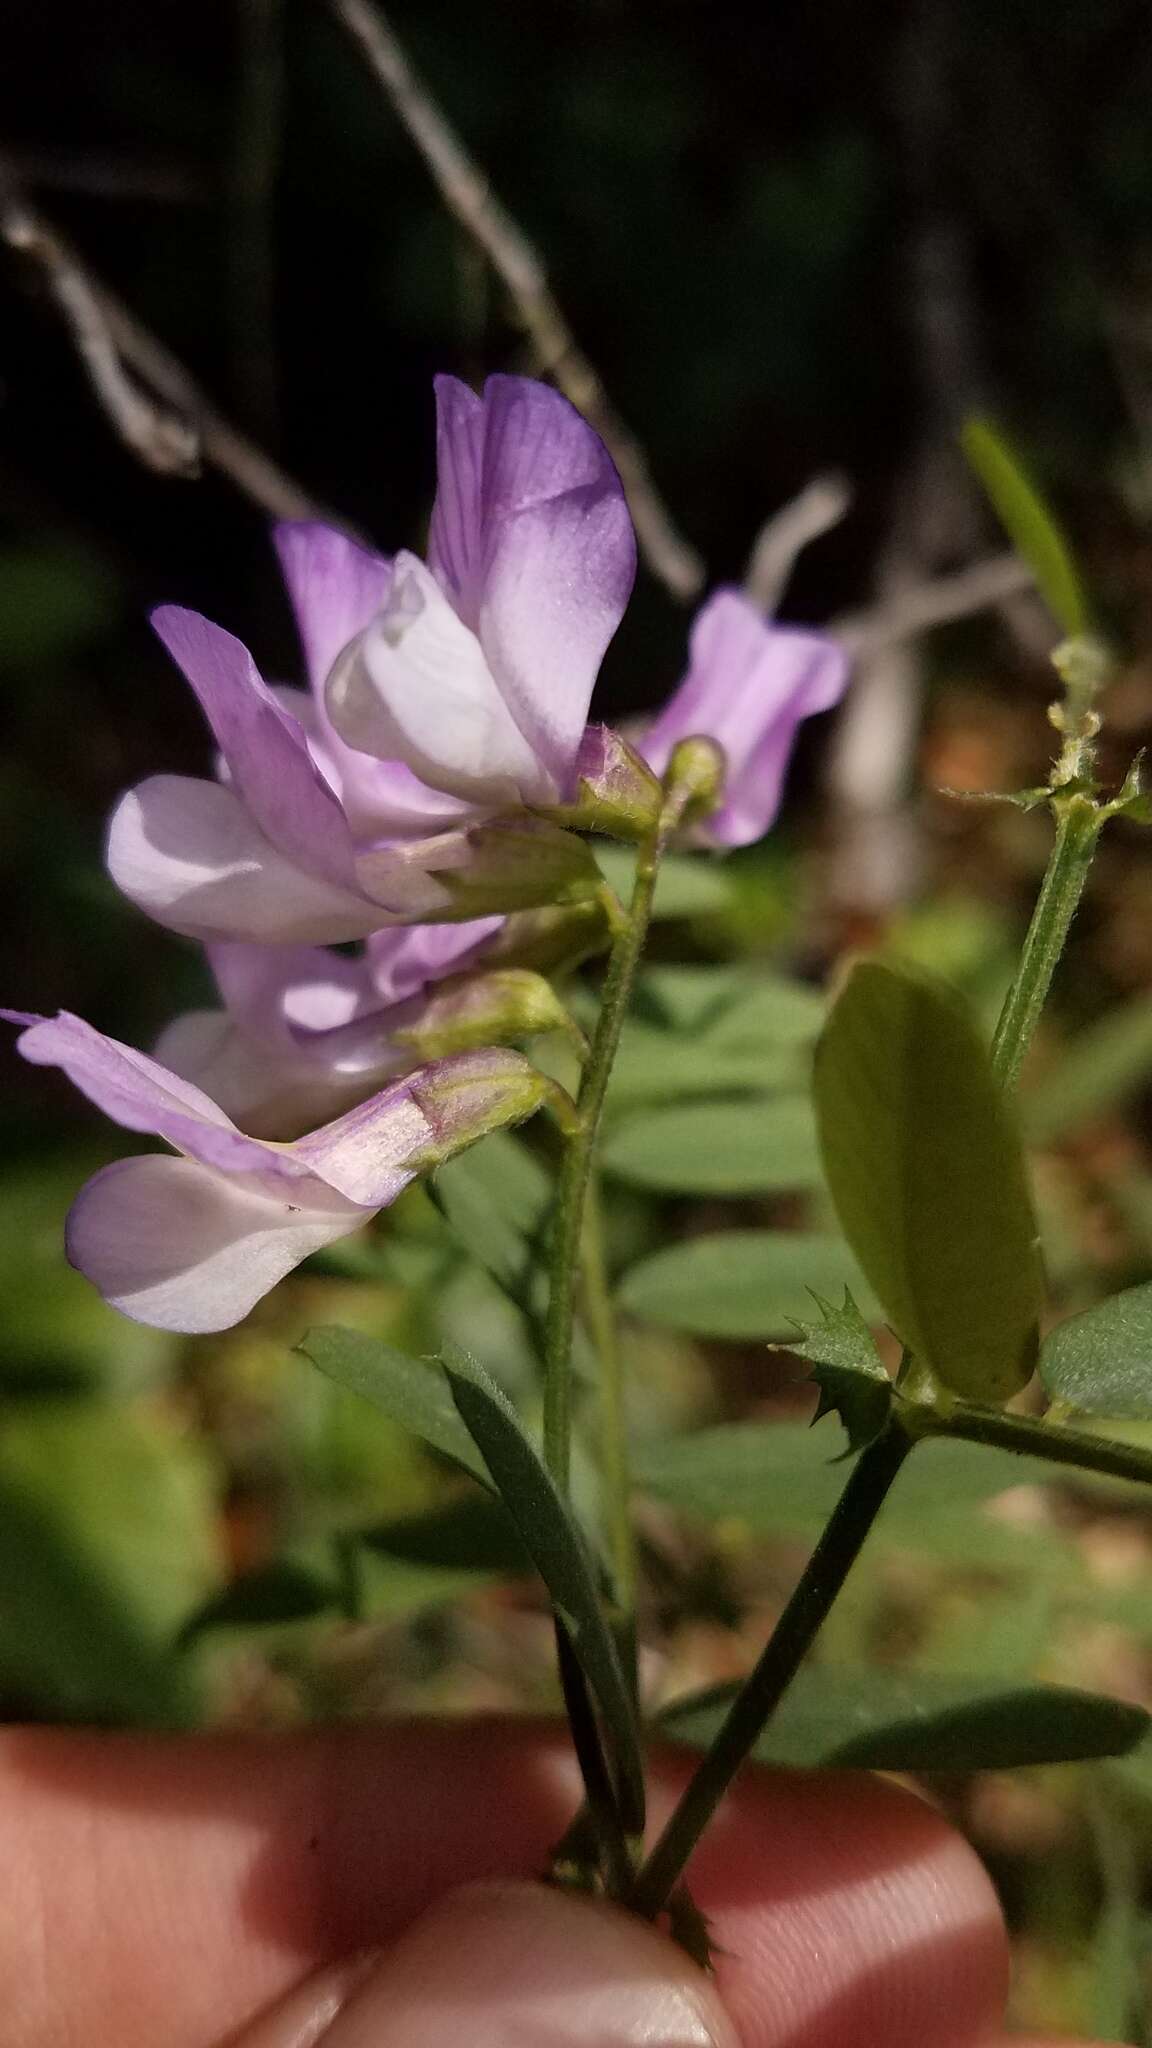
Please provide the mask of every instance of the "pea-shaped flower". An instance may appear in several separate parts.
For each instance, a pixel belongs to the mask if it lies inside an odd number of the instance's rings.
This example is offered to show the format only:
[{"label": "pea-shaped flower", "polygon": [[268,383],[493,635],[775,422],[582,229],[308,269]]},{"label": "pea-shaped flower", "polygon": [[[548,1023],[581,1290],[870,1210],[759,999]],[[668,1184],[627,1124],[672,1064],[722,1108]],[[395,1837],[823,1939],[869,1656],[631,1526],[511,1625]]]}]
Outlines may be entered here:
[{"label": "pea-shaped flower", "polygon": [[83,1186],[68,1215],[67,1257],[121,1313],[146,1324],[187,1333],[221,1330],[240,1321],[266,1292],[310,1254],[361,1227],[423,1171],[429,1170],[485,1135],[534,1113],[551,1087],[517,1052],[492,1049],[448,1058],[418,1069],[337,1119],[287,1144],[249,1137],[200,1089],[64,1011],[52,1019],[0,1013],[25,1025],[18,1048],[32,1063],[60,1067],[84,1094],[121,1126],[163,1138],[178,1154],[126,1158],[100,1170]]},{"label": "pea-shaped flower", "polygon": [[708,737],[722,748],[725,764],[722,799],[717,809],[695,829],[697,840],[728,849],[761,839],[775,821],[799,723],[838,702],[846,685],[849,664],[841,646],[824,634],[774,624],[739,589],[719,589],[698,612],[692,628],[688,672],[636,746],[655,773],[664,773],[676,744],[693,737]]},{"label": "pea-shaped flower", "polygon": [[220,780],[155,776],[123,797],[110,824],[107,864],[121,891],[162,923],[199,939],[324,944],[419,920],[459,919],[595,893],[597,870],[580,841],[524,808],[559,806],[570,792],[597,668],[626,605],[634,572],[634,540],[619,479],[597,435],[559,393],[530,380],[497,376],[479,397],[451,378],[438,379],[438,483],[428,566],[406,553],[391,561],[320,525],[282,528],[277,539],[308,659],[311,694],[271,688],[240,641],[197,614],[168,605],[153,615],[156,629],[197,693],[220,752]]}]

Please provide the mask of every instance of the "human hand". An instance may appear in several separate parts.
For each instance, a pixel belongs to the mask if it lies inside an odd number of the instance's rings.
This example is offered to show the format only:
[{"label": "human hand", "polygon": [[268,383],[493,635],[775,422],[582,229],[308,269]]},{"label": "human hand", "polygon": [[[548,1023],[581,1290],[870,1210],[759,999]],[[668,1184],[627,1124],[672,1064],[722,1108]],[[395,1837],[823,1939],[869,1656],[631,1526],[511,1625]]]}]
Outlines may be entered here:
[{"label": "human hand", "polygon": [[[974,1854],[923,1801],[877,1778],[747,1772],[695,1856],[690,1880],[720,1950],[713,1984],[658,1934],[609,1909],[507,1881],[536,1875],[579,1794],[564,1741],[551,1731],[498,1722],[424,1725],[267,1738],[163,1738],[11,1730],[0,1739],[0,2043],[3,2048],[363,2048],[749,2048],[967,2048],[996,2042],[1006,1979],[1006,1942],[990,1885]],[[678,1766],[656,1771],[657,1806],[675,1791]],[[452,1888],[481,1880],[485,1888],[460,1897]]]}]

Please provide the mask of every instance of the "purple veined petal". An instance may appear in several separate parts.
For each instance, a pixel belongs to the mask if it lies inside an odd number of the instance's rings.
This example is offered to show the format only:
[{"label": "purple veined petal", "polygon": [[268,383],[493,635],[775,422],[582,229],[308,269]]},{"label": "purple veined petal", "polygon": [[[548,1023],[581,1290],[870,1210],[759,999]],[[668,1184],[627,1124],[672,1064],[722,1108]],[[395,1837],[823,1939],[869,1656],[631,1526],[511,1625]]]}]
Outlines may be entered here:
[{"label": "purple veined petal", "polygon": [[481,484],[485,431],[485,404],[472,389],[453,376],[441,375],[434,380],[437,421],[437,492],[430,524],[428,554],[429,565],[462,619],[473,625],[478,614],[478,583],[483,553]]},{"label": "purple veined petal", "polygon": [[464,971],[503,926],[505,919],[495,916],[456,924],[416,925],[375,934],[365,943],[366,962],[380,1001],[386,1006],[401,1003],[447,975]]},{"label": "purple veined petal", "polygon": [[561,800],[566,797],[598,670],[627,604],[635,576],[636,552],[632,526],[619,476],[599,436],[561,394],[533,380],[501,376],[488,379],[483,398],[485,430],[481,482],[482,546],[464,622],[474,626],[503,698],[536,755],[544,763]]},{"label": "purple veined petal", "polygon": [[291,1149],[294,1158],[343,1197],[375,1210],[390,1203],[413,1178],[419,1162],[426,1160],[434,1144],[434,1130],[413,1095],[407,1079],[398,1080],[337,1119],[297,1140]]},{"label": "purple veined petal", "polygon": [[239,640],[196,613],[166,605],[152,614],[153,629],[186,675],[199,700],[228,766],[230,782],[271,844],[306,871],[337,885],[348,886],[352,879],[352,844],[341,806],[311,757],[303,730],[260,677],[248,651]]},{"label": "purple veined petal", "polygon": [[205,780],[163,774],[149,779],[122,797],[109,823],[106,858],[110,876],[125,896],[162,925],[204,942],[245,938],[266,943],[336,943],[358,938],[390,921],[388,914],[364,894],[341,888],[302,870],[272,846],[234,790]]},{"label": "purple veined petal", "polygon": [[401,760],[425,783],[476,804],[496,806],[555,801],[556,787],[531,747],[490,672],[478,640],[460,620],[429,570],[413,554],[399,554],[388,603],[332,670],[326,690],[329,718],[346,744],[386,761]]},{"label": "purple veined petal", "polygon": [[392,561],[360,545],[345,534],[319,522],[280,522],[273,528],[273,537],[304,651],[312,690],[321,703],[326,678],[338,655],[369,622],[385,600],[392,577]]},{"label": "purple veined petal", "polygon": [[193,1160],[153,1156],[122,1160],[100,1171],[82,1188],[71,1209],[66,1234],[67,1258],[121,1314],[155,1327],[191,1334],[233,1327],[281,1279],[311,1253],[364,1225],[367,1211],[308,1181],[306,1204],[297,1198],[304,1191],[291,1181],[266,1187],[258,1177],[225,1175]]},{"label": "purple veined petal", "polygon": [[761,837],[775,820],[798,723],[838,702],[847,681],[848,665],[843,649],[825,635],[772,625],[740,591],[717,591],[700,610],[692,628],[688,673],[637,746],[655,772],[663,773],[674,746],[682,739],[704,734],[722,745],[728,761],[724,803],[703,829],[718,845],[741,846]]},{"label": "purple veined petal", "polygon": [[155,1135],[204,1163],[228,1172],[264,1172],[298,1179],[304,1169],[294,1158],[269,1152],[266,1146],[242,1133],[205,1092],[146,1055],[111,1038],[70,1013],[61,1011],[55,1018],[43,1018],[24,1031],[17,1045],[22,1056],[33,1064],[59,1067],[82,1093],[115,1122],[128,1129]]}]

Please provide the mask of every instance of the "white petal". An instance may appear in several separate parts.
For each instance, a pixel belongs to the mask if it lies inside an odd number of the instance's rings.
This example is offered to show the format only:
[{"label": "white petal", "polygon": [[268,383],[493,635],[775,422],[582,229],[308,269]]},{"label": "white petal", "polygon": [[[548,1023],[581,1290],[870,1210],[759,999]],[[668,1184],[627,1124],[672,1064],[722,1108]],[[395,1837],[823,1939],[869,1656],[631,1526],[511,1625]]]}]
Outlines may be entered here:
[{"label": "white petal", "polygon": [[557,801],[557,788],[512,717],[489,670],[478,640],[461,622],[426,567],[411,555],[400,555],[389,599],[370,625],[336,665],[328,682],[327,703],[333,724],[347,744],[385,760],[401,760],[431,787],[489,806]]},{"label": "white petal", "polygon": [[273,943],[333,943],[361,937],[391,920],[368,900],[304,872],[272,846],[234,790],[205,780],[163,774],[149,779],[123,796],[108,826],[107,863],[113,881],[130,900],[167,927],[203,941],[238,938]]},{"label": "white petal", "polygon": [[307,1208],[295,1205],[252,1179],[220,1174],[191,1160],[157,1156],[127,1159],[105,1168],[85,1185],[72,1207],[67,1228],[68,1258],[123,1315],[155,1327],[189,1333],[223,1330],[240,1321],[263,1296],[310,1253],[363,1225],[370,1213],[310,1184]]}]

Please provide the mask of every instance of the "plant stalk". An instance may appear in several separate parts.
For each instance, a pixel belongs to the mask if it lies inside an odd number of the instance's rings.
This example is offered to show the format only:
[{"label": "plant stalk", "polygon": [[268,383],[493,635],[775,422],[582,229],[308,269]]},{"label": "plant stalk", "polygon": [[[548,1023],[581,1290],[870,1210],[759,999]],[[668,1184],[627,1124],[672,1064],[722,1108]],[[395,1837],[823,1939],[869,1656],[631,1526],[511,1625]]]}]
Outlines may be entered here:
[{"label": "plant stalk", "polygon": [[635,974],[644,945],[665,833],[659,829],[639,848],[633,891],[627,917],[612,946],[599,1012],[578,1094],[576,1127],[566,1143],[560,1173],[549,1263],[549,1300],[544,1341],[543,1449],[548,1470],[562,1492],[567,1492],[570,1463],[571,1413],[571,1352],[586,1198],[604,1101]]},{"label": "plant stalk", "polygon": [[593,1168],[586,1193],[583,1251],[583,1304],[599,1367],[600,1431],[600,1467],[604,1498],[607,1541],[617,1603],[625,1618],[634,1615],[638,1578],[635,1539],[631,1514],[631,1478],[624,1391],[624,1373],[607,1265],[601,1200],[597,1174]]},{"label": "plant stalk", "polygon": [[1026,1052],[1039,1019],[1085,885],[1103,820],[1099,807],[1090,797],[1078,793],[1053,797],[1057,835],[1026,937],[1017,972],[1002,1009],[992,1044],[992,1064],[998,1079],[1008,1091],[1016,1087]]},{"label": "plant stalk", "polygon": [[814,1551],[762,1655],[733,1702],[725,1722],[696,1771],[636,1879],[628,1903],[646,1918],[654,1918],[664,1909],[699,1838],[786,1691],[838,1595],[913,1442],[896,1421],[861,1454]]},{"label": "plant stalk", "polygon": [[932,1436],[956,1437],[1128,1481],[1152,1485],[1152,1450],[1103,1438],[1042,1419],[954,1401],[934,1417],[930,1410],[915,1411],[915,1421],[910,1420],[917,1437]]}]

